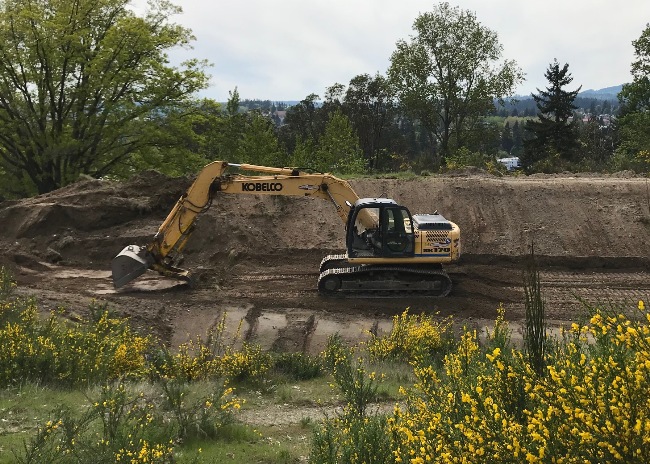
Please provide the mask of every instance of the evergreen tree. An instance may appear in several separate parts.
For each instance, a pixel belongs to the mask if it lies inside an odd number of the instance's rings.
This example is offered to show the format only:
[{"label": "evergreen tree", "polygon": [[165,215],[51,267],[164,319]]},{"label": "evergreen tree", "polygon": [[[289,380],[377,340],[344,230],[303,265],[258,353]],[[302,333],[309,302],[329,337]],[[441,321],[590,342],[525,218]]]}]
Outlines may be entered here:
[{"label": "evergreen tree", "polygon": [[240,102],[239,94],[236,86],[233,91],[229,91],[229,98],[227,102],[226,109],[227,116],[224,125],[223,130],[219,137],[218,157],[222,160],[231,161],[239,158],[237,152],[243,134],[245,129],[245,114],[239,112]]},{"label": "evergreen tree", "polygon": [[252,164],[271,166],[284,166],[287,160],[279,146],[277,138],[273,130],[274,124],[271,119],[263,115],[258,111],[253,111],[248,113],[247,124],[237,148],[237,157],[240,162]]},{"label": "evergreen tree", "polygon": [[523,153],[523,131],[519,121],[515,121],[512,128],[512,134],[513,144],[510,152],[510,156],[521,157]]},{"label": "evergreen tree", "polygon": [[363,153],[360,147],[358,138],[354,132],[351,123],[341,110],[337,110],[331,114],[323,135],[318,143],[318,147],[315,154],[317,169],[323,172],[335,171],[342,173],[359,173],[364,171],[365,167],[365,162],[363,157]]},{"label": "evergreen tree", "polygon": [[590,116],[592,118],[596,117],[598,114],[597,108],[596,105],[596,100],[592,98],[589,110]]},{"label": "evergreen tree", "polygon": [[506,121],[502,130],[501,137],[501,149],[509,154],[513,146],[514,142],[510,125],[508,121]]},{"label": "evergreen tree", "polygon": [[572,120],[573,112],[577,108],[573,103],[581,87],[573,91],[566,91],[562,89],[574,80],[568,71],[568,63],[561,67],[555,59],[544,74],[550,85],[543,91],[538,90],[539,94],[532,95],[538,109],[537,120],[528,120],[525,127],[528,136],[524,143],[524,155],[521,164],[528,170],[540,169],[553,171],[562,168],[557,164],[576,161],[578,153],[578,135],[575,124]]},{"label": "evergreen tree", "polygon": [[612,114],[612,106],[610,100],[605,100],[602,105],[602,111],[601,109],[602,114]]}]

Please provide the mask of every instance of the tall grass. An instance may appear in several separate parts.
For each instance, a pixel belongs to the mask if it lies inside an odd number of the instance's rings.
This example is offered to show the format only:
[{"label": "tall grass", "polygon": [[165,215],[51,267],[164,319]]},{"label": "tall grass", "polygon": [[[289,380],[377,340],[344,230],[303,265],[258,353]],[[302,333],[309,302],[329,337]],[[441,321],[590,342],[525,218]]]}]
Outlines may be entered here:
[{"label": "tall grass", "polygon": [[545,375],[545,357],[547,346],[546,319],[545,318],[545,304],[542,294],[539,271],[536,259],[534,253],[534,249],[531,244],[531,252],[528,261],[527,267],[524,273],[524,281],[523,285],[525,297],[525,330],[524,337],[525,347],[531,364],[533,368],[538,375]]}]

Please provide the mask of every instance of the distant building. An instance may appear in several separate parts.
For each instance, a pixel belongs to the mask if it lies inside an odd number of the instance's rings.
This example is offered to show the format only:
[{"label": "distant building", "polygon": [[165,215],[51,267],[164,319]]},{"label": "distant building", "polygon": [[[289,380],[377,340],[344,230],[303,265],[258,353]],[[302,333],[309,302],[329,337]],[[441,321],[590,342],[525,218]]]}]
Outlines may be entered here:
[{"label": "distant building", "polygon": [[278,120],[280,125],[284,123],[284,120],[286,116],[286,111],[284,110],[276,110],[273,115]]},{"label": "distant building", "polygon": [[516,169],[520,167],[520,159],[517,157],[509,157],[505,158],[501,158],[497,160],[499,162],[505,165],[508,171],[509,170],[510,171]]}]

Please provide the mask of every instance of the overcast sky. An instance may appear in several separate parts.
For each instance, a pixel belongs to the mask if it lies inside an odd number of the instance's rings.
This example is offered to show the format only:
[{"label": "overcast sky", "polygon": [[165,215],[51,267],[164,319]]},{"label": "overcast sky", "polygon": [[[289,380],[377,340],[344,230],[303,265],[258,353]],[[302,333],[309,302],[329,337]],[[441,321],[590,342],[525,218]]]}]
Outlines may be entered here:
[{"label": "overcast sky", "polygon": [[[358,74],[385,74],[397,40],[408,40],[414,33],[411,25],[420,13],[432,11],[436,1],[426,0],[172,0],[183,8],[183,14],[173,17],[173,21],[190,28],[197,38],[187,56],[206,59],[213,65],[208,70],[212,77],[210,87],[201,94],[219,101],[226,101],[230,91],[237,87],[241,99],[301,100],[313,92],[323,98],[326,88],[336,83],[346,84]],[[630,65],[634,58],[632,41],[638,39],[650,19],[650,0],[449,0],[450,5],[474,12],[482,25],[496,32],[503,49],[503,58],[515,61],[526,75],[526,81],[516,91],[525,96],[549,85],[543,74],[555,57],[561,65],[567,63],[574,80],[567,90],[573,90],[582,84],[582,90],[603,88],[631,81]],[[171,56],[176,62],[183,54],[175,51]]]}]

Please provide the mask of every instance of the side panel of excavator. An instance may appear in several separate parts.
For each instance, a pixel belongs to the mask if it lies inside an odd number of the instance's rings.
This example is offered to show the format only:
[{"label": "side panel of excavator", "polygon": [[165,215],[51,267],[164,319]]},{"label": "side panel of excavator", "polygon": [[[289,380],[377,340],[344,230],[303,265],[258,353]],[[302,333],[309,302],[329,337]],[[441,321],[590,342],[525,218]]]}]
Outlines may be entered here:
[{"label": "side panel of excavator", "polygon": [[460,243],[460,231],[458,226],[454,223],[449,221],[439,214],[417,214],[413,216],[415,236],[415,256],[427,258],[436,259],[440,262],[452,262],[457,261],[460,257],[461,252]]}]

